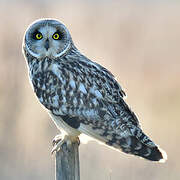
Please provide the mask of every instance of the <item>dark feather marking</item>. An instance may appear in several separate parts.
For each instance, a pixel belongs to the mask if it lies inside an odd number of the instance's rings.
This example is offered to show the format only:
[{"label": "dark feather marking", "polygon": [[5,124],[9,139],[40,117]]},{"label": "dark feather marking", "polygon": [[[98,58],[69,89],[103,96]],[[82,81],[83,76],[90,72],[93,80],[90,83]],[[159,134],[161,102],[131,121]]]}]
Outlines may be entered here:
[{"label": "dark feather marking", "polygon": [[65,122],[71,127],[76,129],[79,128],[80,124],[80,120],[76,117],[71,117],[67,115],[63,115],[65,116],[60,116],[63,120]]}]

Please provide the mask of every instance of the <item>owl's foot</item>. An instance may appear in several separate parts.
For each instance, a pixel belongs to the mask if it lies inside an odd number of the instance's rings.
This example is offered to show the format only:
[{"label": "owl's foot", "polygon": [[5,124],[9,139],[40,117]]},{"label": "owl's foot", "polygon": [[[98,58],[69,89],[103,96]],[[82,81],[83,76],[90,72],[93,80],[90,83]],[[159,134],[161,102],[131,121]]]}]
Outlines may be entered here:
[{"label": "owl's foot", "polygon": [[57,143],[58,145],[58,141],[59,143],[63,138],[64,136],[60,134],[59,134],[55,136],[52,142],[52,146],[54,147]]},{"label": "owl's foot", "polygon": [[65,135],[64,136],[60,134],[56,136],[55,135],[55,139],[54,137],[52,144],[53,142],[53,148],[51,152],[51,154],[60,150],[62,145],[65,143],[67,144],[67,148],[68,148],[70,149],[73,143],[78,142],[78,146],[80,143],[80,142],[79,138],[75,136],[71,136]]}]

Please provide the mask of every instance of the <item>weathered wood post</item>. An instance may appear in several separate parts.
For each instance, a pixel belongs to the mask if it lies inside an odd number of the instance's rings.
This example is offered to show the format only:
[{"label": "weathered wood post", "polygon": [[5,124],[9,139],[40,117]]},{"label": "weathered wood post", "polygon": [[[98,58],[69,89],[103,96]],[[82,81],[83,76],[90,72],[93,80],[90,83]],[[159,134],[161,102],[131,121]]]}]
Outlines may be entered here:
[{"label": "weathered wood post", "polygon": [[62,146],[60,151],[56,152],[56,167],[55,171],[56,175],[56,180],[80,180],[80,173],[79,156],[79,142],[75,142],[71,144],[73,145],[67,148],[67,144],[65,142]]}]

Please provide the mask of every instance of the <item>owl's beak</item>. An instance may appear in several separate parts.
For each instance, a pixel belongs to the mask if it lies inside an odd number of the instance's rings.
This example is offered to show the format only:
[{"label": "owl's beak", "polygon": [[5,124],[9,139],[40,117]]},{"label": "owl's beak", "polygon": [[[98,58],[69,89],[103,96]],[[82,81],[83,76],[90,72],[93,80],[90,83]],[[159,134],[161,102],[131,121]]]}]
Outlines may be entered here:
[{"label": "owl's beak", "polygon": [[49,47],[49,40],[48,38],[45,42],[45,45],[44,46],[47,51],[48,51]]}]

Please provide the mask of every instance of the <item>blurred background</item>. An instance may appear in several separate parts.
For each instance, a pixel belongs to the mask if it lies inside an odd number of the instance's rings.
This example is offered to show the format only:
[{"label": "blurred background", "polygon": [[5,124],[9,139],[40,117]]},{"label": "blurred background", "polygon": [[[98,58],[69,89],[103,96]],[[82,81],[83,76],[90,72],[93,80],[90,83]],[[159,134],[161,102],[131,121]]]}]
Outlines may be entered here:
[{"label": "blurred background", "polygon": [[42,179],[47,180],[54,179],[54,157],[50,153],[52,146],[51,141],[58,132],[55,126],[37,100],[31,88],[28,77],[26,63],[22,54],[22,43],[23,35],[28,25],[38,18],[50,17],[60,19],[68,28],[76,45],[83,54],[101,64],[110,70],[117,78],[121,85],[128,95],[127,102],[136,113],[139,118],[144,131],[163,149],[168,153],[168,161],[164,164],[153,163],[136,157],[117,152],[96,142],[92,141],[85,145],[80,144],[80,156],[81,180],[119,180],[123,179],[132,180],[176,180],[180,179],[180,141],[179,143],[180,135],[180,1],[173,0],[171,1],[153,0],[149,1],[141,0],[101,0],[97,1],[93,0],[57,0],[52,1],[34,0],[30,1],[22,0],[0,0],[0,14],[1,18],[0,25],[0,115],[0,180],[37,180]]}]

